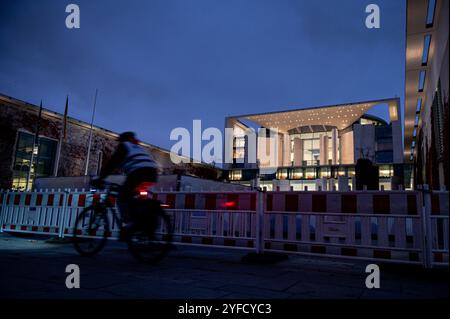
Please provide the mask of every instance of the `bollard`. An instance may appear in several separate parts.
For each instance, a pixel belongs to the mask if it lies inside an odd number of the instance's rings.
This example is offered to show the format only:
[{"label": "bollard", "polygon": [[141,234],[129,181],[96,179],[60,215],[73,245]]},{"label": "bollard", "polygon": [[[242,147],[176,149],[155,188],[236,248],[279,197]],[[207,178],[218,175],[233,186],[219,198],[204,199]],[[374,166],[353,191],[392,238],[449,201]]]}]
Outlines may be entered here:
[{"label": "bollard", "polygon": [[3,196],[2,205],[0,213],[0,233],[4,232],[3,231],[3,227],[4,221],[3,222],[6,212],[6,202],[9,191],[8,189],[6,192],[2,192]]},{"label": "bollard", "polygon": [[68,199],[67,193],[66,190],[63,194],[63,204],[61,217],[60,222],[59,236],[60,238],[64,238],[65,234],[64,233],[66,225],[66,222],[67,224],[69,220],[66,215],[66,211]]},{"label": "bollard", "polygon": [[264,199],[265,193],[263,192],[258,192],[257,195],[256,217],[256,234],[255,243],[256,253],[258,254],[262,254],[264,249],[263,237],[264,223]]},{"label": "bollard", "polygon": [[423,196],[423,208],[422,212],[423,230],[423,244],[424,268],[432,268],[432,242],[431,219],[431,192],[428,185],[424,183],[422,192]]}]

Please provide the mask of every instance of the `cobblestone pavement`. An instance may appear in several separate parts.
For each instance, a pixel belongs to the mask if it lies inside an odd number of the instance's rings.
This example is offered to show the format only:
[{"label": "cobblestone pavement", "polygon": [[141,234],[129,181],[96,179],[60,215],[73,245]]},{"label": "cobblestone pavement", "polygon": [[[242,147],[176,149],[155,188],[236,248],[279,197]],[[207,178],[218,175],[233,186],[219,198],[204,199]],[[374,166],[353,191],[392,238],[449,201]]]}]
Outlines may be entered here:
[{"label": "cobblestone pavement", "polygon": [[[45,238],[12,236],[3,232],[0,236],[0,298],[151,298],[266,298],[275,299],[372,298],[382,299],[427,298],[448,298],[448,270],[425,271],[421,269],[404,266],[380,265],[381,273],[381,289],[367,289],[365,285],[366,274],[365,269],[368,262],[297,256],[289,256],[289,259],[275,264],[255,264],[243,263],[240,259],[248,253],[241,250],[180,246],[158,265],[152,266],[137,263],[127,251],[125,244],[111,241],[103,252],[97,256],[90,258],[80,257],[69,243],[50,243]],[[66,274],[65,269],[68,264],[79,264],[81,275],[81,289],[67,289],[65,285]]]}]

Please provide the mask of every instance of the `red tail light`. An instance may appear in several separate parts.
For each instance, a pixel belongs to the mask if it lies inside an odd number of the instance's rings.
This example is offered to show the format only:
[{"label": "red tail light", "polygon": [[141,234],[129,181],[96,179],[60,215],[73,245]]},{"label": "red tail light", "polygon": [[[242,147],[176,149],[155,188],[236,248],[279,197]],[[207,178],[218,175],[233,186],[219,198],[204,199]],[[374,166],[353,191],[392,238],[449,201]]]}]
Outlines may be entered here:
[{"label": "red tail light", "polygon": [[140,184],[135,188],[136,193],[140,195],[138,196],[142,198],[147,198],[149,193],[149,189],[154,183],[149,182],[145,182]]},{"label": "red tail light", "polygon": [[236,206],[236,202],[234,201],[227,201],[229,202],[225,202],[224,205],[225,207],[230,208],[231,208]]},{"label": "red tail light", "polygon": [[161,207],[165,208],[169,208],[171,206],[167,204],[160,204]]}]

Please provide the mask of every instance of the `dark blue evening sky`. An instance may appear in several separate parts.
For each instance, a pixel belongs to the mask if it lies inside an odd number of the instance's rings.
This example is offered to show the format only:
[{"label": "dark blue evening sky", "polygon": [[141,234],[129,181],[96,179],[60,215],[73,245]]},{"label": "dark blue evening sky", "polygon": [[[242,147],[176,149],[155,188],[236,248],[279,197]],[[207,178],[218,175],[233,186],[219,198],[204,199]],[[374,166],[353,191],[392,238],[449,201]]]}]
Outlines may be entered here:
[{"label": "dark blue evening sky", "polygon": [[[134,130],[147,142],[168,148],[175,143],[169,140],[170,131],[177,126],[191,128],[193,119],[202,119],[204,127],[213,126],[222,129],[226,116],[342,103],[400,96],[403,104],[405,51],[405,1],[381,0],[308,1],[292,0],[170,0],[124,1],[96,0],[50,1],[0,0],[0,92],[35,104],[43,98],[44,106],[63,113],[66,93],[70,98],[69,115],[89,122],[95,89],[99,90],[95,124],[115,131]],[[81,11],[81,29],[71,31],[65,27],[65,6],[70,3],[79,4]],[[381,11],[381,29],[365,28],[365,6],[371,3],[379,4]]]}]

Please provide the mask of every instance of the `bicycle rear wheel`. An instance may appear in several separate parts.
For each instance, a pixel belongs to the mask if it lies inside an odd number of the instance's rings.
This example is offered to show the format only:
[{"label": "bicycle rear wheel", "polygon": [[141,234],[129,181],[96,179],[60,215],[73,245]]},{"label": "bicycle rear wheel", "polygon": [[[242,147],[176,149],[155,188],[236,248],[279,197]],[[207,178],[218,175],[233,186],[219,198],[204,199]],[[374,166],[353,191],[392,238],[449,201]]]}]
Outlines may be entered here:
[{"label": "bicycle rear wheel", "polygon": [[93,205],[84,209],[77,218],[75,224],[73,232],[73,243],[74,247],[79,254],[83,256],[93,256],[102,250],[106,243],[109,232],[109,224],[107,216],[107,209],[104,207]]},{"label": "bicycle rear wheel", "polygon": [[155,264],[166,256],[172,245],[173,231],[170,216],[162,211],[157,212],[150,212],[152,220],[146,223],[145,229],[136,229],[131,231],[127,236],[128,247],[130,252],[138,261],[149,264]]}]

